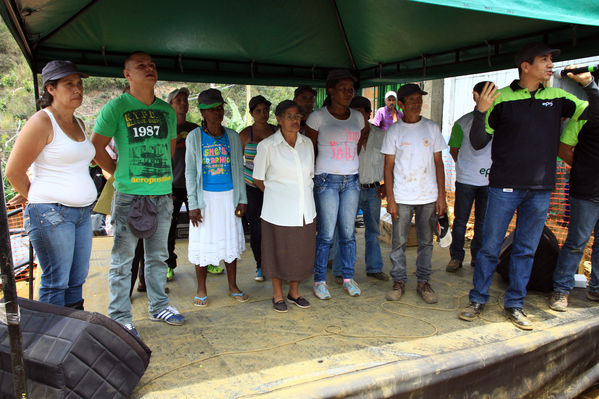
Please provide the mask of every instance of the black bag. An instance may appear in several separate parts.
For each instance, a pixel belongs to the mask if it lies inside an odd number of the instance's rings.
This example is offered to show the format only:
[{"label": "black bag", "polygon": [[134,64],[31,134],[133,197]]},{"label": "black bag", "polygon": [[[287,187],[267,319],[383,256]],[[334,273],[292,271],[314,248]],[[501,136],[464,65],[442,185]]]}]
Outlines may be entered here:
[{"label": "black bag", "polygon": [[[540,241],[535,254],[531,275],[527,286],[527,290],[546,292],[553,290],[553,273],[556,266],[560,248],[557,240],[554,234],[549,227],[545,225],[543,231]],[[511,254],[514,232],[511,232],[504,240],[499,256],[496,270],[503,278],[507,282],[509,282],[509,259]]]},{"label": "black bag", "polygon": [[[118,323],[100,314],[71,309],[19,298],[24,353],[28,393],[31,398],[128,398],[148,366],[151,351],[143,342],[132,335]],[[10,353],[7,326],[0,323],[0,398],[13,397],[13,377],[11,371]]]}]

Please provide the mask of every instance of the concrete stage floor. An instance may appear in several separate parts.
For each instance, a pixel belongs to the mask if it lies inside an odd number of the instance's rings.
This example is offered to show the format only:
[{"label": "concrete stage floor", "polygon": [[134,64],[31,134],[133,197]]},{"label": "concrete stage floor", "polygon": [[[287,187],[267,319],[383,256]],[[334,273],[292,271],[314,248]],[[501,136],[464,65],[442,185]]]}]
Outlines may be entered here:
[{"label": "concrete stage floor", "polygon": [[[328,281],[332,296],[328,301],[318,300],[312,293],[312,279],[300,284],[300,293],[312,303],[311,309],[301,309],[289,303],[289,313],[275,313],[271,305],[272,289],[270,281],[254,282],[255,265],[249,243],[238,265],[238,286],[250,296],[250,302],[239,303],[228,296],[226,275],[208,275],[209,307],[196,308],[192,301],[196,291],[195,270],[187,259],[187,241],[178,240],[176,251],[180,258],[174,281],[168,283],[171,301],[186,317],[186,323],[180,327],[149,321],[146,294],[134,291],[132,299],[134,322],[143,340],[153,351],[149,367],[133,394],[132,398],[247,398],[256,396],[278,398],[321,397],[377,397],[399,395],[397,384],[399,378],[409,379],[411,384],[428,384],[426,377],[414,379],[415,374],[434,375],[468,359],[484,363],[489,345],[504,345],[532,350],[548,339],[575,334],[589,327],[584,323],[597,319],[599,308],[585,298],[585,290],[575,289],[571,295],[569,312],[556,313],[546,306],[547,294],[529,292],[525,308],[536,328],[531,333],[517,329],[501,315],[502,294],[507,286],[496,273],[491,292],[492,297],[480,320],[470,323],[459,320],[456,313],[466,304],[473,273],[467,253],[464,267],[454,274],[444,272],[450,253],[434,244],[432,286],[439,296],[439,304],[427,305],[416,294],[415,262],[416,247],[409,248],[407,292],[400,302],[389,303],[383,298],[393,283],[376,280],[365,275],[363,228],[357,228],[358,255],[355,278],[362,290],[362,296],[350,298],[329,273]],[[86,310],[106,314],[108,301],[108,273],[112,237],[95,237],[91,265],[84,292]],[[390,271],[389,246],[382,243],[385,273]],[[552,387],[536,389],[535,397],[542,397],[560,388]],[[464,397],[479,397],[464,386]],[[356,387],[356,375],[363,386]]]}]

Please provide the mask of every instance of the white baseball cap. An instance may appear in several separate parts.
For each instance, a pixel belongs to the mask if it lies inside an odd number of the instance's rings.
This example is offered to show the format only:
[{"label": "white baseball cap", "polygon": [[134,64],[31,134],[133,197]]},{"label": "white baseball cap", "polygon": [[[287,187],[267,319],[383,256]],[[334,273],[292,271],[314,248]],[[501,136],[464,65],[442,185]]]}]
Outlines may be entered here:
[{"label": "white baseball cap", "polygon": [[385,95],[385,100],[386,100],[391,96],[395,97],[397,100],[397,95],[395,91],[388,91]]}]

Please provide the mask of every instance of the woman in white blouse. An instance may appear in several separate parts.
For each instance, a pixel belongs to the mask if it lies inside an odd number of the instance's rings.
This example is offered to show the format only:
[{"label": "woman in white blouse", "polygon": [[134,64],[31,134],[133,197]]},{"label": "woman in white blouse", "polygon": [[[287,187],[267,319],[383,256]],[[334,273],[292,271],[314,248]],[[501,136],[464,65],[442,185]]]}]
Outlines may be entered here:
[{"label": "woman in white blouse", "polygon": [[271,279],[273,287],[273,309],[278,312],[288,312],[282,289],[282,280],[289,280],[288,300],[301,308],[308,308],[311,304],[298,293],[299,282],[311,276],[313,272],[313,262],[315,254],[315,236],[316,232],[315,219],[316,213],[313,194],[314,158],[313,145],[309,139],[298,133],[302,116],[296,103],[287,99],[277,106],[275,114],[281,129],[259,143],[254,161],[253,179],[256,186],[264,192],[264,200],[261,214],[262,244],[262,273]]}]

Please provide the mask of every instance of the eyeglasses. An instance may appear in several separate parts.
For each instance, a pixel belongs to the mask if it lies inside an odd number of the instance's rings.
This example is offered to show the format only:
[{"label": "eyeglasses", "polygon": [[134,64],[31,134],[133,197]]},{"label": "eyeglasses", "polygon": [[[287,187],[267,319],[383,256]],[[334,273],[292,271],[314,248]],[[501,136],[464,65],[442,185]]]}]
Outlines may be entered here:
[{"label": "eyeglasses", "polygon": [[303,116],[302,114],[298,114],[292,115],[287,114],[283,116],[285,119],[290,121],[301,120]]}]

